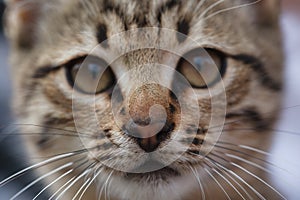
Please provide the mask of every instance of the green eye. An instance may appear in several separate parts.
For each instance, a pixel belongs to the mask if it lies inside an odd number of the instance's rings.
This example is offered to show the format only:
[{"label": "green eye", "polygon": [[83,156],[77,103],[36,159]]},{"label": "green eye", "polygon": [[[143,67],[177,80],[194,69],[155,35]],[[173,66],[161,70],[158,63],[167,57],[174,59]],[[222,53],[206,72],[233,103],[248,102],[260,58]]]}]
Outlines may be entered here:
[{"label": "green eye", "polygon": [[113,73],[111,69],[104,60],[100,59],[96,57],[88,56],[90,57],[85,57],[72,60],[66,66],[66,75],[69,83],[73,87],[79,91],[88,94],[98,94],[106,91],[113,86],[115,82],[115,78]]},{"label": "green eye", "polygon": [[203,52],[203,49],[195,49],[185,54],[178,63],[177,70],[188,80],[192,87],[202,89],[206,88],[213,85],[219,81],[221,76],[225,73],[226,67],[226,61],[225,57],[221,52],[214,50],[210,49],[206,49],[207,54]]}]

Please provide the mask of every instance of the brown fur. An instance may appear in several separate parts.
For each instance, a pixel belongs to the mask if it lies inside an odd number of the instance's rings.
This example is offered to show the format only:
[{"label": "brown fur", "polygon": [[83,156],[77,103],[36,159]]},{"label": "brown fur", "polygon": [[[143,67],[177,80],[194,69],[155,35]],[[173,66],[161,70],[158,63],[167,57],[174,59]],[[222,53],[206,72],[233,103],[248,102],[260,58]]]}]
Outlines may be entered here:
[{"label": "brown fur", "polygon": [[[280,28],[278,24],[279,6],[275,0],[269,0],[216,14],[218,11],[251,2],[246,0],[235,1],[227,0],[217,5],[207,12],[205,11],[218,0],[208,1],[193,0],[185,1],[165,0],[161,1],[115,0],[70,0],[38,1],[8,1],[7,26],[7,34],[11,42],[11,60],[14,77],[15,110],[19,121],[26,124],[36,124],[56,128],[55,132],[83,132],[93,137],[66,137],[53,134],[43,147],[38,145],[39,137],[34,140],[29,137],[24,137],[29,155],[33,157],[54,155],[81,149],[83,145],[90,148],[99,144],[99,148],[91,150],[91,154],[84,154],[90,164],[97,159],[114,158],[108,162],[110,167],[125,168],[139,162],[145,155],[134,140],[126,135],[118,124],[129,119],[123,116],[121,122],[114,122],[114,114],[111,109],[112,103],[109,94],[105,93],[97,95],[95,108],[90,104],[91,96],[75,92],[75,96],[82,100],[72,100],[73,90],[65,79],[64,66],[69,60],[89,53],[101,41],[107,37],[109,42],[99,50],[115,72],[117,78],[131,69],[130,82],[119,83],[124,100],[118,104],[116,109],[118,113],[125,107],[125,113],[147,118],[148,108],[155,104],[160,104],[167,110],[170,102],[177,108],[176,100],[171,99],[163,88],[152,86],[150,94],[147,87],[141,87],[142,91],[133,95],[129,88],[150,81],[168,80],[170,75],[162,74],[157,63],[167,64],[174,69],[180,56],[190,50],[187,44],[189,39],[178,39],[178,33],[161,32],[157,29],[147,32],[134,32],[135,28],[156,27],[178,30],[197,42],[200,47],[217,49],[226,55],[228,66],[223,80],[226,92],[226,122],[236,121],[225,126],[224,131],[219,141],[229,142],[235,145],[247,145],[267,151],[271,144],[272,133],[267,129],[273,126],[275,117],[270,120],[270,116],[276,116],[280,102],[280,87],[272,87],[270,80],[281,86],[282,56],[280,36]],[[113,177],[109,185],[112,199],[200,199],[199,186],[189,166],[197,168],[208,199],[225,198],[224,193],[203,168],[218,168],[208,163],[193,154],[184,153],[170,165],[182,174],[182,179],[177,178],[151,180],[151,176],[132,181],[125,179],[123,173],[106,168],[96,182],[103,183],[111,172]],[[162,151],[162,160],[169,160],[181,153],[177,146],[185,147],[195,151],[200,149],[205,143],[204,135],[215,130],[208,128],[211,115],[211,98],[207,98],[207,90],[196,90],[198,105],[192,105],[185,119],[185,131],[181,137],[188,139],[179,141],[166,151]],[[225,157],[224,153],[236,154],[254,162],[254,158],[247,158],[247,154],[264,157],[258,153],[228,145],[245,153],[241,154],[217,147],[225,144],[217,143],[212,152],[249,169],[259,176],[267,178],[261,171],[233,158]],[[235,167],[225,162],[225,167],[241,175],[245,175],[245,179],[250,185],[254,185],[264,195],[268,195],[267,187]],[[188,124],[194,116],[196,107],[202,117],[198,129]],[[47,67],[60,67],[42,77],[33,77],[37,70]],[[163,47],[172,49],[175,53],[171,56],[169,52],[144,47],[150,47],[157,42]],[[234,199],[239,197],[232,187],[222,183],[230,196]],[[82,183],[78,183],[65,195],[70,200]],[[187,105],[191,102],[191,91],[181,94]],[[102,33],[101,38],[97,38],[99,24],[105,25],[106,35]],[[195,138],[196,132],[202,133],[196,137],[201,141],[196,145],[186,146]],[[239,58],[246,58],[240,55],[249,55],[260,62],[249,62]],[[52,187],[52,194],[67,180],[63,179]],[[51,170],[50,165],[37,170],[41,175]],[[38,127],[28,126],[21,131],[39,131]],[[124,34],[111,40],[115,35],[128,30],[133,32],[129,35]],[[179,128],[176,127],[169,138],[160,144],[162,148]],[[176,116],[171,119],[176,125],[180,124],[177,111]],[[75,119],[72,113],[72,104],[78,107]],[[93,192],[89,192],[85,199],[96,199]],[[78,168],[67,179],[81,172],[82,168]],[[79,130],[75,128],[74,121],[85,128]],[[46,184],[62,173],[47,178]],[[89,114],[96,113],[98,124]],[[221,158],[211,156],[220,163],[224,162]],[[255,198],[255,194],[248,187],[247,191]],[[187,130],[194,130],[195,134],[189,135]],[[92,170],[102,166],[99,162]],[[107,137],[98,138],[103,132]],[[59,166],[66,161],[53,164]],[[51,133],[50,128],[42,131]],[[225,181],[218,175],[218,181]],[[249,130],[239,132],[239,128]],[[220,111],[220,118],[225,117]],[[115,60],[118,54],[123,55]]]}]

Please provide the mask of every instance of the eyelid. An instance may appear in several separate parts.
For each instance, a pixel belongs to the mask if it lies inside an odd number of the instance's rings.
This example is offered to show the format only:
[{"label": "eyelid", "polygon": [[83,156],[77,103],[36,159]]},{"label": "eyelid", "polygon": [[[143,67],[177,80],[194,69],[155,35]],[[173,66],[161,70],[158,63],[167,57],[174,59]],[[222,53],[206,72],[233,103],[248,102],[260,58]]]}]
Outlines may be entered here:
[{"label": "eyelid", "polygon": [[[212,60],[214,60],[214,56],[216,56],[215,58],[219,59],[220,63],[216,63],[218,66],[218,70],[220,74],[220,76],[218,79],[217,77],[211,82],[210,82],[207,84],[195,85],[194,83],[193,87],[197,89],[205,89],[214,85],[223,77],[226,71],[227,65],[227,56],[221,51],[215,49],[207,48],[206,49],[200,48],[195,48],[197,49],[193,49],[184,54],[184,55],[177,64],[177,69],[182,73],[183,73],[182,68],[186,62],[190,67],[195,68],[193,64],[194,62],[194,60],[190,60],[196,56],[200,56],[202,60],[203,59],[205,59],[208,57],[206,55],[210,56]],[[205,50],[207,54],[202,54],[203,52],[203,50]],[[200,51],[197,53],[198,49]],[[185,74],[182,75],[186,76]],[[188,80],[191,81],[193,80]]]},{"label": "eyelid", "polygon": [[[70,61],[65,64],[64,65],[66,72],[66,76],[69,83],[72,87],[79,91],[83,94],[97,94],[105,92],[110,90],[110,89],[115,83],[116,82],[114,73],[108,64],[105,60],[96,56],[89,55],[85,55],[74,59]],[[102,74],[103,73],[109,72],[110,77],[109,81],[110,80],[108,84],[107,83],[103,89],[99,89],[99,86],[102,85],[98,83],[95,93],[90,91],[89,89],[85,89],[81,87],[83,85],[77,83],[76,85],[75,80],[75,78],[72,70],[77,70],[76,75],[78,71],[79,72],[81,67],[83,67],[84,72],[87,68],[90,72],[90,66],[95,66],[99,68]],[[100,69],[101,67],[103,70]]]}]

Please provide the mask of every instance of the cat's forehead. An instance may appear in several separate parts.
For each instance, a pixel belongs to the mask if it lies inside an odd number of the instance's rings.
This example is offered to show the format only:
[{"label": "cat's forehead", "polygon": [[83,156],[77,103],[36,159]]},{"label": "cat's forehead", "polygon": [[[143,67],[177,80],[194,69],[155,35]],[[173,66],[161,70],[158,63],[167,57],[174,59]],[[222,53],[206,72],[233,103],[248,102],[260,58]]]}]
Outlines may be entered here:
[{"label": "cat's forehead", "polygon": [[[57,9],[58,4],[52,8],[54,12],[51,12],[43,19],[47,22],[42,22],[44,27],[49,26],[41,31],[47,31],[43,34],[46,38],[51,31],[51,39],[56,38],[61,39],[65,34],[70,38],[83,38],[85,45],[91,44],[89,48],[104,41],[112,36],[119,35],[115,41],[115,44],[110,44],[109,48],[118,47],[122,48],[122,45],[129,45],[128,40],[134,49],[143,48],[153,44],[153,41],[166,42],[169,46],[176,45],[184,41],[185,37],[179,35],[186,35],[192,39],[198,41],[205,40],[206,44],[210,44],[210,41],[215,44],[225,44],[230,41],[224,39],[223,37],[228,38],[232,31],[237,38],[242,34],[243,29],[238,28],[235,30],[234,26],[239,27],[244,24],[241,23],[243,16],[239,17],[239,23],[235,22],[236,17],[228,21],[228,17],[232,14],[216,16],[209,18],[211,14],[213,14],[226,8],[231,8],[235,3],[243,1],[220,1],[214,0],[210,1],[196,0],[182,1],[184,0],[157,0],[153,1],[123,0],[114,0],[108,1],[96,0],[78,1],[64,1],[61,9]],[[161,31],[156,29],[150,30],[149,27],[161,28],[165,29],[174,30],[173,33],[161,34]],[[131,30],[138,29],[143,29],[148,28],[145,34],[137,33]],[[223,34],[225,29],[227,32],[226,36]],[[122,34],[127,31],[129,34]],[[108,42],[113,43],[113,41]]]},{"label": "cat's forehead", "polygon": [[[31,15],[40,17],[33,23],[39,25],[33,27],[34,33],[24,42],[30,42],[35,43],[35,53],[47,55],[47,59],[43,56],[44,60],[52,60],[48,62],[59,63],[55,60],[67,60],[77,56],[87,54],[96,46],[109,39],[108,44],[103,46],[106,50],[123,54],[123,52],[129,52],[125,48],[130,47],[129,51],[139,49],[147,48],[157,44],[173,49],[178,47],[185,50],[182,45],[187,41],[185,35],[189,38],[198,42],[198,46],[221,49],[230,53],[238,53],[242,48],[245,53],[253,52],[260,44],[255,37],[256,33],[261,28],[250,23],[253,16],[253,12],[251,12],[256,1],[244,0],[230,1],[232,0],[191,0],[187,1],[183,0],[156,0],[150,1],[128,0],[55,0],[51,1],[41,0],[38,7],[42,7],[37,15]],[[141,35],[139,31],[135,32],[132,30],[142,29],[149,29]],[[158,29],[172,30],[174,32],[162,31]],[[36,0],[26,0],[29,2],[36,2]],[[128,35],[123,33],[128,31]]]}]

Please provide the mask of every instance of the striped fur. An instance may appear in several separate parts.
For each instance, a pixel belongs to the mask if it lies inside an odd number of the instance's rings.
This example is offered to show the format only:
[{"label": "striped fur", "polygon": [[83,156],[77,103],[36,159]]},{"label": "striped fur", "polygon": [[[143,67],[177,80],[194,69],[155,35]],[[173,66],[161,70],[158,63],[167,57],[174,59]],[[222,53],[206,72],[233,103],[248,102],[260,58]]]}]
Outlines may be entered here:
[{"label": "striped fur", "polygon": [[[166,42],[169,46],[184,49],[188,40],[181,33],[198,42],[200,47],[217,49],[226,55],[228,68],[223,78],[226,91],[226,117],[226,125],[219,141],[227,142],[236,145],[247,145],[267,151],[271,144],[272,134],[270,130],[274,125],[280,104],[282,85],[282,54],[278,21],[273,18],[266,24],[267,16],[260,18],[261,11],[267,9],[265,4],[246,0],[230,1],[206,0],[155,0],[151,1],[129,0],[66,0],[41,1],[31,10],[33,0],[8,1],[7,30],[12,49],[11,60],[14,79],[14,103],[16,115],[21,124],[34,124],[42,126],[23,127],[22,131],[39,132],[38,137],[23,136],[30,157],[42,157],[74,151],[82,148],[83,144],[90,148],[98,146],[85,155],[88,165],[97,159],[107,161],[113,166],[126,167],[138,164],[145,154],[138,146],[136,141],[124,133],[123,129],[115,123],[112,111],[111,94],[105,93],[96,96],[96,108],[88,105],[89,95],[77,94],[81,99],[87,99],[86,104],[80,102],[76,105],[82,105],[74,118],[72,97],[73,91],[65,77],[65,69],[68,62],[72,59],[88,55],[93,48],[101,42],[100,51],[106,55],[123,54],[126,48],[133,47],[137,50],[123,55],[110,65],[119,79],[125,71],[133,70],[134,74],[129,84],[134,84],[139,79],[161,78],[161,74],[139,67],[147,64],[164,62],[162,53],[154,49],[138,49],[141,40],[147,47],[149,37]],[[224,193],[203,168],[215,167],[206,163],[196,155],[204,141],[204,136],[210,132],[211,100],[203,90],[196,90],[198,97],[197,101],[201,118],[198,127],[187,125],[180,141],[171,147],[171,151],[162,153],[161,161],[176,157],[182,146],[189,149],[170,165],[176,175],[170,177],[162,175],[158,176],[152,173],[136,176],[104,168],[84,199],[96,199],[96,185],[108,184],[109,190],[104,189],[102,198],[109,193],[110,199],[200,199],[203,194],[191,168],[197,170],[208,199],[223,198]],[[109,40],[117,34],[145,27],[157,27],[179,31],[173,35],[165,36],[163,31],[154,31],[149,35],[134,35],[127,38],[123,36],[119,41]],[[167,100],[172,106],[166,113],[175,124],[175,129],[162,144],[166,144],[177,130],[176,125],[180,124],[180,106],[175,98],[170,95]],[[128,111],[126,103],[130,97],[126,96],[126,84],[119,84],[122,96],[118,103],[119,107],[118,112],[125,116]],[[54,193],[70,178],[81,173],[86,165],[75,169],[73,173],[51,187],[50,194]],[[244,179],[251,185],[257,184],[259,192],[267,197],[269,191],[249,175]],[[84,179],[66,192],[65,199],[71,199],[83,183]],[[232,153],[229,148],[218,148],[218,142],[211,155]],[[232,200],[240,197],[230,186],[223,184]],[[157,99],[166,94],[154,89],[153,96],[143,100]],[[41,175],[51,170],[50,165],[36,171]],[[63,173],[58,173],[43,181],[48,184]],[[227,162],[224,166],[239,174],[238,169]],[[91,111],[99,118],[96,126],[90,117]],[[97,162],[91,169],[96,173],[98,169],[102,169],[102,164]],[[265,174],[250,166],[258,176],[266,178]],[[79,126],[88,127],[88,129],[76,130],[74,119]],[[246,164],[231,158],[226,158],[242,166]],[[258,196],[248,187],[248,191],[254,199]],[[194,110],[190,110],[190,115],[185,120],[189,122]],[[221,163],[223,159],[215,155],[215,160]],[[252,160],[245,152],[241,157]],[[278,10],[274,9],[272,16],[279,15]],[[182,95],[187,99],[191,98],[187,93]],[[74,137],[65,137],[68,131]],[[64,162],[57,162],[53,166],[59,166]],[[242,132],[232,131],[240,129],[249,131]],[[80,138],[81,133],[89,136]],[[249,152],[256,156],[261,156],[254,152]],[[176,68],[176,62],[170,66]]]}]

